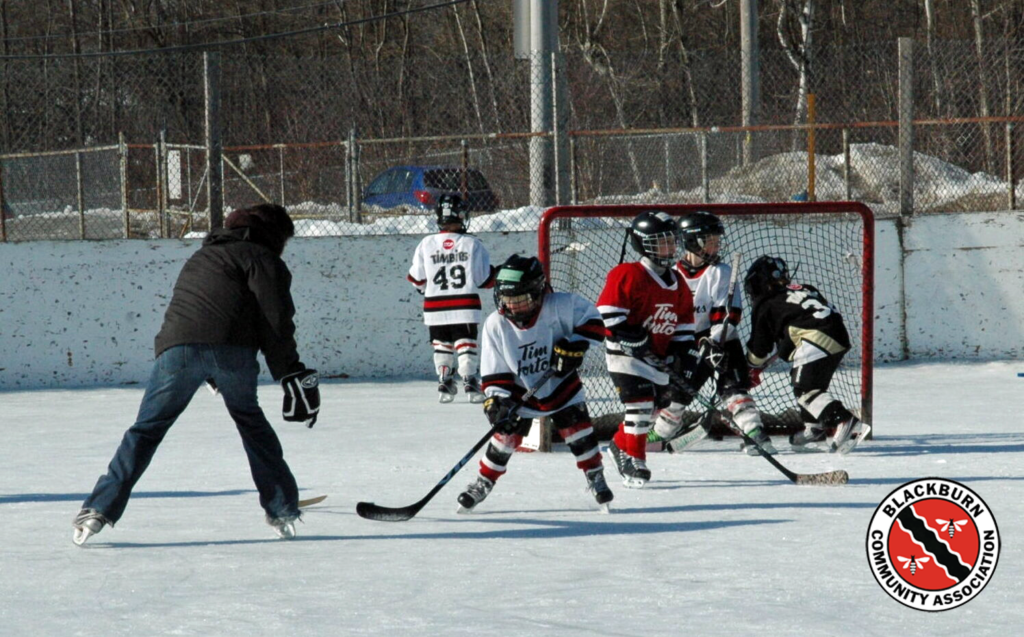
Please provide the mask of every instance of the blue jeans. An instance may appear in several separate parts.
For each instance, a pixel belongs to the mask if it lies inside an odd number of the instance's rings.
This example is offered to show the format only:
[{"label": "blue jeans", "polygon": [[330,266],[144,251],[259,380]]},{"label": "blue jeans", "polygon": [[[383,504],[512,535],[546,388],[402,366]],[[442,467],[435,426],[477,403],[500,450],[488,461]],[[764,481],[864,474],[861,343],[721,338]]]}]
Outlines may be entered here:
[{"label": "blue jeans", "polygon": [[295,479],[284,459],[279,439],[258,404],[257,387],[259,368],[256,349],[229,345],[192,344],[176,346],[164,351],[155,361],[135,424],[126,431],[105,475],[100,477],[92,493],[84,502],[83,508],[94,508],[112,522],[120,520],[134,486],[144,473],[161,441],[207,378],[214,380],[241,437],[262,507],[272,517],[298,516],[298,491]]}]

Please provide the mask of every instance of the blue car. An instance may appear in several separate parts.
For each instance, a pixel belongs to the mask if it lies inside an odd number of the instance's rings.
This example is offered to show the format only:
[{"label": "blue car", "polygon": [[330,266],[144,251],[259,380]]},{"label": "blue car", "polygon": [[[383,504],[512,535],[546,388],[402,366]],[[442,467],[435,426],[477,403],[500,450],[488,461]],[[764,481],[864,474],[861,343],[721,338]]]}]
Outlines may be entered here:
[{"label": "blue car", "polygon": [[372,180],[361,196],[363,206],[384,209],[403,207],[415,211],[432,211],[439,197],[444,194],[457,194],[466,201],[471,212],[493,212],[498,208],[499,200],[481,172],[475,169],[466,169],[456,166],[396,166],[383,171]]}]

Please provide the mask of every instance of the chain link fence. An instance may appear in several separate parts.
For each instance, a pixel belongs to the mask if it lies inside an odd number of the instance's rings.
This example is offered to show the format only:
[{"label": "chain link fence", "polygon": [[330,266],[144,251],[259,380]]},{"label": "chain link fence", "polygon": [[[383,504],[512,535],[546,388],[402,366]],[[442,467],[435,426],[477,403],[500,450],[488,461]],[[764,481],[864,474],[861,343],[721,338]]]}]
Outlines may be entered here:
[{"label": "chain link fence", "polygon": [[[534,230],[541,207],[558,203],[685,203],[855,199],[869,204],[877,215],[1014,209],[1019,199],[1024,91],[1024,44],[996,40],[978,50],[973,42],[916,43],[911,85],[900,87],[899,51],[896,42],[815,49],[804,72],[782,51],[762,51],[757,125],[740,129],[739,52],[701,51],[649,54],[566,51],[554,67],[546,60],[514,60],[508,54],[471,54],[451,59],[373,59],[222,55],[219,122],[223,149],[223,199],[228,209],[264,200],[284,203],[300,220],[300,232],[310,235],[420,233],[433,231],[432,203],[445,191],[464,195],[474,212],[474,231]],[[0,241],[198,236],[209,230],[205,79],[202,53],[174,53],[145,56],[3,60],[0,64]],[[913,210],[901,210],[899,104],[901,91],[913,90]],[[550,110],[537,112],[537,92],[548,94]]]}]

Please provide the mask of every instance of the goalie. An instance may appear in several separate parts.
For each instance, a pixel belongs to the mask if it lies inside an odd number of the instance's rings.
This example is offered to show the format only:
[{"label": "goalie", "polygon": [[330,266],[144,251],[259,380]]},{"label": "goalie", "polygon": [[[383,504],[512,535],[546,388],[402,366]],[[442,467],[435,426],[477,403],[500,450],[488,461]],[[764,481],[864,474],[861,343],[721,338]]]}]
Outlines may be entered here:
[{"label": "goalie", "polygon": [[759,384],[762,371],[777,355],[792,363],[791,381],[806,429],[789,437],[794,451],[810,450],[826,442],[828,430],[834,428],[835,432],[829,450],[847,454],[870,432],[870,426],[862,422],[839,401],[828,393],[832,378],[851,343],[841,315],[814,286],[792,283],[786,262],[780,258],[766,255],[758,258],[749,268],[744,281],[744,289],[752,305],[752,329],[747,345],[753,387]]},{"label": "goalie", "polygon": [[[528,431],[534,417],[549,416],[575,457],[577,467],[585,473],[588,490],[602,508],[614,498],[604,478],[602,460],[585,401],[586,396],[578,370],[590,345],[604,341],[604,327],[594,305],[577,294],[550,291],[543,268],[538,258],[513,255],[498,270],[494,287],[495,311],[486,320],[483,327],[481,367],[484,395],[484,410],[489,422],[496,430],[479,465],[479,475],[458,498],[461,513],[472,510],[489,495],[497,480],[506,472],[508,462]],[[530,399],[520,406],[520,398],[540,381],[544,381]],[[554,376],[547,377],[548,368],[554,368]]]}]

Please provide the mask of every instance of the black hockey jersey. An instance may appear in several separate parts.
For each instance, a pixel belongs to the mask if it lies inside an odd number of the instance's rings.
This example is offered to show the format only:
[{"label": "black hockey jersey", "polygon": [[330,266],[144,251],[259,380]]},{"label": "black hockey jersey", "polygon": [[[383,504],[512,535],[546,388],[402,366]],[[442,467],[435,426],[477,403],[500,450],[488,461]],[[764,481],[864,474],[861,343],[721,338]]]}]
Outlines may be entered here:
[{"label": "black hockey jersey", "polygon": [[851,348],[850,339],[841,315],[815,287],[809,285],[791,284],[784,289],[759,301],[752,310],[751,335],[747,343],[748,360],[751,365],[761,367],[768,361],[777,347],[779,357],[791,362],[797,349],[806,342],[828,354],[838,354]]}]

